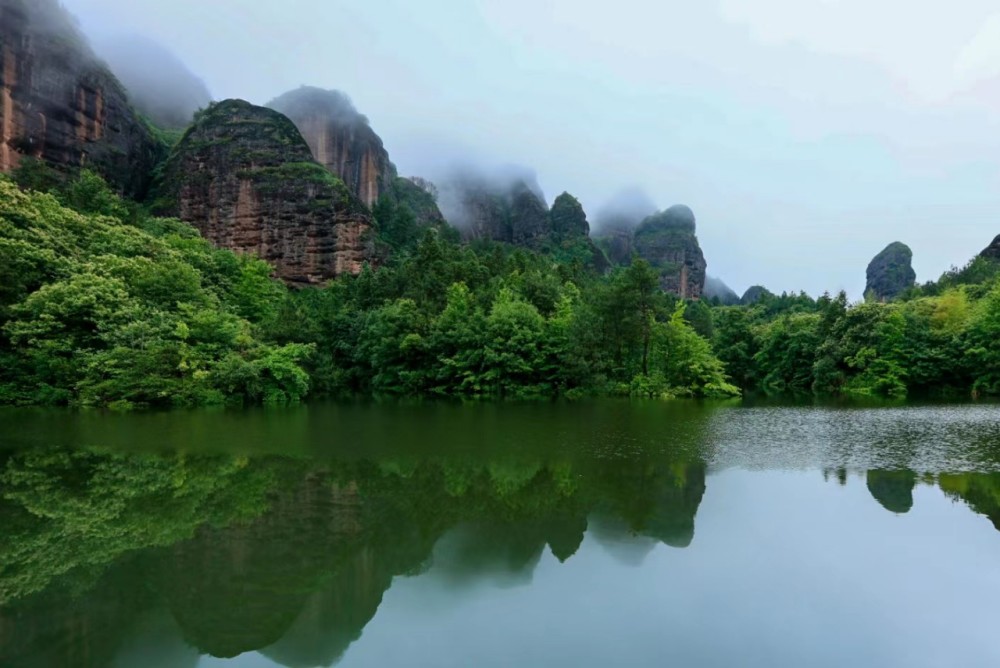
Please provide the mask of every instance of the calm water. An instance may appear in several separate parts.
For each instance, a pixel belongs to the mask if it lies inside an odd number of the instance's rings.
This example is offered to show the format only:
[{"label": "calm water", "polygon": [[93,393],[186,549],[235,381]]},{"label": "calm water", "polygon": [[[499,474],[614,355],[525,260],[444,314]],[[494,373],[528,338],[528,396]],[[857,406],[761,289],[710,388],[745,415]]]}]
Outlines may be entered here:
[{"label": "calm water", "polygon": [[0,411],[0,666],[222,667],[391,666],[991,666],[1000,665],[1000,407],[994,404],[855,408],[679,403],[598,402],[518,405],[321,405],[280,410],[180,412],[127,415],[26,410]]}]

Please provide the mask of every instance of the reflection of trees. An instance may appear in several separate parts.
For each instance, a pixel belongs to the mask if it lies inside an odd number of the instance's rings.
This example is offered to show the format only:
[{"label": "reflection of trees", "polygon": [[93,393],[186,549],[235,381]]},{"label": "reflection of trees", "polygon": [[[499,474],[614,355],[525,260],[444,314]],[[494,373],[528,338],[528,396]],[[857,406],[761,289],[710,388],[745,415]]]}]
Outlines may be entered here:
[{"label": "reflection of trees", "polygon": [[[681,548],[692,541],[695,515],[705,489],[705,466],[642,453],[610,461],[577,456],[552,462],[526,457],[452,457],[444,459],[316,462],[273,457],[250,459],[221,456],[125,456],[95,451],[43,451],[9,457],[4,473],[0,516],[10,539],[1,546],[0,664],[105,666],[138,641],[165,647],[182,648],[181,638],[201,652],[225,657],[256,649],[287,666],[332,665],[361,634],[396,576],[420,572],[432,560],[455,584],[484,578],[512,584],[528,581],[546,546],[561,562],[571,557],[581,545],[590,517],[612,519],[625,541],[641,536]],[[172,622],[164,625],[162,611],[168,609]]]},{"label": "reflection of trees", "polygon": [[909,470],[889,471],[872,470],[867,472],[867,487],[874,498],[886,509],[894,513],[903,514],[908,512],[913,506],[913,490],[916,484],[917,477],[915,473]]}]

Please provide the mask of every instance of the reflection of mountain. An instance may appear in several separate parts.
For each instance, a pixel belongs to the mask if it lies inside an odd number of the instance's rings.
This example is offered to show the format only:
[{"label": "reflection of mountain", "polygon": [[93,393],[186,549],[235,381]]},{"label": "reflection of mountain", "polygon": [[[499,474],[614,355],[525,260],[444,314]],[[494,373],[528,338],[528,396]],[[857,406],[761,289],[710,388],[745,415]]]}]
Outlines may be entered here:
[{"label": "reflection of mountain", "polygon": [[[639,447],[628,456],[604,460],[583,455],[550,463],[531,457],[465,457],[315,463],[274,457],[246,459],[221,456],[168,458],[111,455],[89,450],[85,456],[12,456],[8,462],[0,518],[12,519],[13,554],[39,565],[27,582],[14,569],[0,570],[0,590],[10,597],[0,612],[0,665],[57,665],[110,666],[154,650],[179,665],[192,665],[197,652],[228,658],[254,649],[286,667],[334,665],[362,633],[397,575],[420,573],[432,564],[438,574],[458,585],[486,581],[496,585],[528,584],[547,547],[560,562],[573,557],[591,523],[594,535],[626,550],[663,543],[683,548],[694,538],[694,518],[705,489],[705,466],[702,462],[681,463]],[[69,552],[74,530],[89,537],[86,555]],[[26,512],[27,507],[46,507],[47,519]]]},{"label": "reflection of mountain", "polygon": [[1000,473],[963,473],[961,474],[940,474],[939,479],[939,485],[944,492],[953,498],[961,499],[974,511],[987,517],[993,524],[996,529],[1000,531]]},{"label": "reflection of mountain", "polygon": [[[341,488],[318,476],[311,476],[290,492],[280,494],[268,512],[251,523],[200,531],[194,539],[181,543],[162,555],[162,566],[155,570],[155,587],[162,592],[188,642],[213,656],[230,657],[278,642],[299,616],[312,592],[317,591],[351,546],[360,528],[360,504],[355,487]],[[373,594],[379,600],[384,587]]]},{"label": "reflection of mountain", "polygon": [[886,471],[872,470],[867,472],[867,487],[874,498],[886,509],[894,513],[901,514],[907,513],[913,506],[913,492],[916,482],[916,474],[910,470],[894,471]]},{"label": "reflection of mountain", "polygon": [[364,627],[374,616],[385,592],[391,584],[392,576],[379,561],[379,556],[370,548],[363,548],[340,567],[325,586],[309,598],[295,622],[277,641],[260,652],[278,663],[293,668],[305,668],[315,666],[330,666],[336,663],[351,644],[359,638]]}]

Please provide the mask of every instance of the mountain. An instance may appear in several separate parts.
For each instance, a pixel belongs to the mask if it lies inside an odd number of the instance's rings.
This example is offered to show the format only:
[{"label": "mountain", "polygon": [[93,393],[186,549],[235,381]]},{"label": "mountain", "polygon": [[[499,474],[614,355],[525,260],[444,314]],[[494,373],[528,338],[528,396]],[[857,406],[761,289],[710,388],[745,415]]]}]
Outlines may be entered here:
[{"label": "mountain", "polygon": [[227,100],[211,106],[201,114],[172,152],[158,187],[158,203],[161,213],[176,216],[198,228],[213,244],[241,252],[252,252],[273,265],[277,276],[294,285],[320,284],[342,273],[359,273],[364,262],[372,257],[371,216],[364,204],[341,181],[313,159],[309,147],[290,120],[275,111],[238,100]]},{"label": "mountain", "polygon": [[144,197],[153,171],[162,149],[129,103],[126,90],[94,53],[78,29],[74,20],[56,0],[0,0],[0,171],[8,172],[14,169],[27,157],[40,159],[64,173],[83,166],[97,171],[122,193],[134,198]]},{"label": "mountain", "polygon": [[1000,261],[1000,235],[998,235],[987,248],[986,248],[980,253],[980,257],[992,260],[996,260]]},{"label": "mountain", "polygon": [[634,232],[634,247],[636,254],[660,272],[660,285],[663,290],[685,298],[698,299],[704,290],[707,264],[696,236],[696,220],[693,211],[685,205],[676,205],[663,212],[647,217]]},{"label": "mountain", "polygon": [[912,250],[906,245],[898,241],[890,244],[873,258],[866,271],[867,280],[865,294],[870,294],[880,301],[887,301],[891,300],[915,284],[916,274],[912,267]]},{"label": "mountain", "polygon": [[397,174],[381,139],[370,126],[368,119],[357,111],[346,94],[336,91],[304,86],[285,94],[270,102],[267,106],[287,116],[298,128],[317,161],[343,180],[353,194],[367,206],[372,207],[380,196],[389,190]]}]

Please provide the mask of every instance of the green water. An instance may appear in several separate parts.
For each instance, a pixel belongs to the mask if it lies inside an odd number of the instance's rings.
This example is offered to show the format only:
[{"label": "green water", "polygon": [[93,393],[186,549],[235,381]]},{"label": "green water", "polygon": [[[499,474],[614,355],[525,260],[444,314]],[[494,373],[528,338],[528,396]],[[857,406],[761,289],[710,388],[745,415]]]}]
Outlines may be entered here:
[{"label": "green water", "polygon": [[1000,406],[989,404],[857,408],[608,402],[543,404],[322,405],[275,410],[127,414],[33,410],[0,410],[0,666],[237,667],[304,666],[999,666],[996,605],[1000,590]]}]

